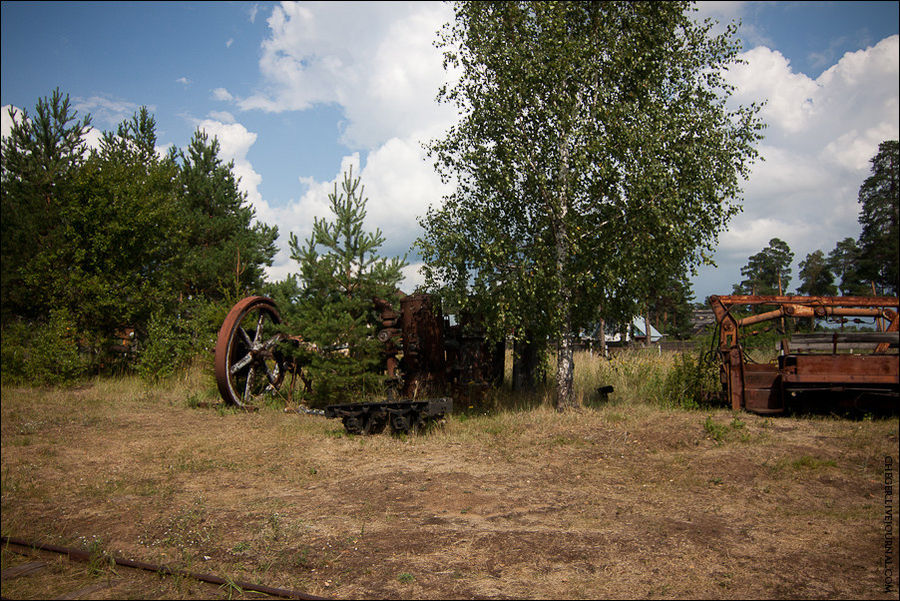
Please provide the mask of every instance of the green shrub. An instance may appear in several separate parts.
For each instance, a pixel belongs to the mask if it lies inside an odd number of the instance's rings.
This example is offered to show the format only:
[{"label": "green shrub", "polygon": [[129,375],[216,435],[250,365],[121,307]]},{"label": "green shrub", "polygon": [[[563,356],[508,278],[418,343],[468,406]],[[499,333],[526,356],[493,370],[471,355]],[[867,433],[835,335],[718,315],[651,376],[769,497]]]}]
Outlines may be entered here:
[{"label": "green shrub", "polygon": [[186,364],[192,355],[192,336],[186,319],[157,312],[152,315],[148,324],[146,337],[141,346],[140,357],[137,367],[138,373],[147,380],[157,380],[171,375]]},{"label": "green shrub", "polygon": [[197,355],[212,356],[218,330],[227,312],[227,308],[221,303],[202,300],[186,302],[176,314],[158,312],[153,314],[147,326],[147,334],[141,337],[140,349],[137,371],[145,379],[154,381],[168,377],[182,369]]},{"label": "green shrub", "polygon": [[723,442],[728,434],[729,430],[728,426],[719,424],[713,420],[711,415],[708,415],[703,425],[704,429],[711,438],[718,443]]},{"label": "green shrub", "polygon": [[26,367],[29,355],[29,348],[32,328],[30,324],[20,320],[11,320],[3,326],[0,342],[0,370],[6,381],[20,382],[26,380]]},{"label": "green shrub", "polygon": [[31,323],[15,320],[4,325],[2,337],[2,371],[4,376],[15,381],[23,381],[38,385],[42,384],[55,385],[70,383],[86,375],[92,367],[92,339],[85,333],[79,332],[71,315],[65,310],[54,310],[46,322]]},{"label": "green shrub", "polygon": [[707,356],[700,354],[696,356],[688,353],[679,353],[675,358],[673,366],[668,372],[661,388],[660,395],[657,399],[663,405],[692,409],[714,405],[720,400],[720,386],[718,376],[718,367],[714,361],[710,361]]}]

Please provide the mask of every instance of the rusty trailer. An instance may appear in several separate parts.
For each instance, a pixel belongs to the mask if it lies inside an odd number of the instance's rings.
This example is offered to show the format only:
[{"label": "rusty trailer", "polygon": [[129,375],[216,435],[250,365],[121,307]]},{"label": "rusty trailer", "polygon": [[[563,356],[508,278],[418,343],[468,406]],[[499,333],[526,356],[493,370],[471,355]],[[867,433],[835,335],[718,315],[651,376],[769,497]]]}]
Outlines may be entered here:
[{"label": "rusty trailer", "polygon": [[[721,380],[724,392],[733,410],[744,410],[761,414],[783,413],[791,405],[822,409],[822,403],[838,403],[846,407],[872,406],[896,410],[900,391],[900,371],[898,353],[898,299],[894,297],[825,297],[732,295],[710,297],[708,301],[716,317]],[[745,329],[764,322],[792,318],[873,318],[881,324],[880,331],[818,333],[781,339],[781,351],[775,363],[754,363],[747,357],[742,338],[754,333]],[[740,317],[739,312],[748,308],[764,311]],[[864,354],[855,354],[860,349],[868,352]]]}]

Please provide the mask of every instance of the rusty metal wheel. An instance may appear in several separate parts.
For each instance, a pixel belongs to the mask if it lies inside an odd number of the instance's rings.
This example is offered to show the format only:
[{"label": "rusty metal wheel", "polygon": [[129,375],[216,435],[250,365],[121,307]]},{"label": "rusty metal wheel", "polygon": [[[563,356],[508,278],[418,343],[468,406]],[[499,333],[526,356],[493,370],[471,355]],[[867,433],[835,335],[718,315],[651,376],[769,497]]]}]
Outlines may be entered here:
[{"label": "rusty metal wheel", "polygon": [[215,353],[215,374],[219,392],[226,403],[249,409],[257,407],[265,395],[278,390],[283,382],[285,373],[283,360],[275,347],[285,337],[274,329],[282,321],[274,301],[266,297],[252,296],[239,301],[229,312],[219,330]]}]

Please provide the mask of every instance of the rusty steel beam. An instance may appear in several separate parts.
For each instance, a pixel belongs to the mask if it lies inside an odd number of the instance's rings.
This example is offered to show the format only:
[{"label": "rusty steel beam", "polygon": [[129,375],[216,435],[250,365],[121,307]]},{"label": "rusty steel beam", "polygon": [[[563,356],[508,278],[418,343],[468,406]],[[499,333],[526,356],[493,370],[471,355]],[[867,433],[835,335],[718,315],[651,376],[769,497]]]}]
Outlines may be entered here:
[{"label": "rusty steel beam", "polygon": [[[726,349],[738,343],[738,328],[783,317],[817,317],[840,316],[881,317],[891,323],[886,331],[896,331],[898,326],[897,313],[887,307],[900,308],[900,300],[896,297],[869,297],[855,296],[833,297],[784,295],[776,296],[752,295],[711,295],[708,300],[720,327],[720,349]],[[767,305],[778,305],[777,309],[739,319],[730,313],[733,307],[748,305],[754,306]]]},{"label": "rusty steel beam", "polygon": [[879,308],[862,308],[831,306],[813,306],[794,304],[788,304],[771,311],[751,316],[737,320],[737,326],[742,327],[786,316],[791,317],[803,317],[807,318],[814,317],[843,316],[876,317],[884,317],[889,313]]}]

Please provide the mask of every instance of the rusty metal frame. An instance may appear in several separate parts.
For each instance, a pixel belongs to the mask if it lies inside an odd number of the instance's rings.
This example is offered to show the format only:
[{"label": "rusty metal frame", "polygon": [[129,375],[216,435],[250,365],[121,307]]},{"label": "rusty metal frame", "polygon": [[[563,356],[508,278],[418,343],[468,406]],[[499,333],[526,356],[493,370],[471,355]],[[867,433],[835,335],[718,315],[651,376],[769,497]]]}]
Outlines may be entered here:
[{"label": "rusty metal frame", "polygon": [[[470,400],[481,395],[492,384],[503,378],[503,347],[488,341],[479,319],[469,315],[461,315],[459,324],[451,326],[435,297],[425,293],[406,295],[398,294],[400,310],[396,311],[391,300],[373,298],[373,308],[380,316],[381,326],[375,337],[382,343],[388,397],[381,412],[392,415],[389,404],[399,399],[410,401],[450,393]],[[299,372],[300,366],[285,360],[278,349],[278,343],[285,342],[302,345],[314,352],[322,350],[298,336],[286,334],[278,326],[282,320],[274,300],[263,296],[250,296],[239,301],[227,314],[218,333],[214,360],[216,381],[221,397],[226,403],[251,410],[268,394],[279,389],[287,372],[291,372],[291,394],[295,375],[299,374],[308,391],[311,382]]]},{"label": "rusty metal frame", "polygon": [[[898,388],[898,356],[886,354],[890,347],[900,326],[898,297],[865,297],[855,296],[839,297],[807,296],[714,295],[707,299],[715,315],[718,328],[718,353],[721,359],[720,374],[724,389],[733,410],[745,409],[759,413],[778,413],[783,411],[786,388],[818,385],[831,390],[847,389],[864,390],[868,387]],[[883,329],[886,335],[873,337],[878,343],[873,354],[849,356],[833,354],[816,357],[790,353],[779,358],[778,364],[753,364],[745,361],[741,338],[741,328],[786,317],[820,318],[833,317],[871,317],[883,319],[888,325]],[[742,306],[776,306],[771,310],[741,318],[733,314],[734,308]],[[834,335],[835,349],[839,338]]]}]

